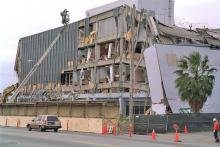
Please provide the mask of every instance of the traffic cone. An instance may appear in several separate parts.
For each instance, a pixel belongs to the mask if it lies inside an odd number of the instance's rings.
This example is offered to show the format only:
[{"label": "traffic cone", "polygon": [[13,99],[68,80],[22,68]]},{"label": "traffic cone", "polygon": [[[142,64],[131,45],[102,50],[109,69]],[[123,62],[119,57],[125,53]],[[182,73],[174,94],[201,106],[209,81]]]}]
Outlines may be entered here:
[{"label": "traffic cone", "polygon": [[113,129],[114,136],[118,135],[117,134],[116,130],[116,126],[114,126]]},{"label": "traffic cone", "polygon": [[106,123],[105,125],[105,130],[104,128],[105,132],[104,130],[105,134],[108,134],[108,127]]},{"label": "traffic cone", "polygon": [[107,134],[107,128],[106,124],[103,124],[102,129],[102,134]]},{"label": "traffic cone", "polygon": [[176,129],[175,138],[175,142],[179,142],[179,135],[177,130]]},{"label": "traffic cone", "polygon": [[185,124],[184,130],[184,134],[188,134],[188,130],[186,125]]},{"label": "traffic cone", "polygon": [[156,140],[156,133],[154,129],[153,128],[152,135],[152,140]]},{"label": "traffic cone", "polygon": [[118,131],[120,131],[120,135],[122,135],[122,128],[120,126],[120,130]]}]

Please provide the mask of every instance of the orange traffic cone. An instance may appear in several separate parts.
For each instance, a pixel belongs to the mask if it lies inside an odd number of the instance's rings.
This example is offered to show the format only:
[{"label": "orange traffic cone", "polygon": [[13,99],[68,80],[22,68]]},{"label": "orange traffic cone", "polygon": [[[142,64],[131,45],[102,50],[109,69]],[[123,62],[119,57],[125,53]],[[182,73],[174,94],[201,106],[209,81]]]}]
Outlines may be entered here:
[{"label": "orange traffic cone", "polygon": [[117,134],[116,130],[116,126],[113,127],[113,133],[115,137]]},{"label": "orange traffic cone", "polygon": [[107,125],[104,123],[102,127],[102,134],[107,134]]},{"label": "orange traffic cone", "polygon": [[154,129],[153,128],[152,135],[152,140],[156,140],[156,133]]},{"label": "orange traffic cone", "polygon": [[184,130],[184,134],[188,134],[188,130],[186,125],[185,124]]},{"label": "orange traffic cone", "polygon": [[175,138],[175,142],[179,142],[179,135],[177,130],[176,129]]}]

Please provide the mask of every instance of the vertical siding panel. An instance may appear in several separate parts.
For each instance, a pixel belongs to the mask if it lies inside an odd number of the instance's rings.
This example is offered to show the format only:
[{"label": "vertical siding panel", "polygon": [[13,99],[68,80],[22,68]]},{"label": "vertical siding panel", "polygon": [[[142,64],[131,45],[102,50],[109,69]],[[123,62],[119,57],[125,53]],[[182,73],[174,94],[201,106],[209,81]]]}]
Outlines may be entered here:
[{"label": "vertical siding panel", "polygon": [[[74,57],[76,56],[77,45],[76,40],[77,42],[77,31],[78,27],[75,23],[74,24],[70,24],[68,29],[63,35],[55,44],[52,50],[38,68],[27,83],[29,86],[29,84],[48,83],[60,83],[60,81],[61,71],[68,68],[68,61],[78,60]],[[21,38],[21,71],[21,75],[19,75],[20,82],[24,79],[32,67],[36,64],[39,59],[45,52],[47,48],[54,39],[63,28],[64,27],[59,27],[61,28],[58,28],[47,31],[35,35],[24,37],[26,38]],[[28,61],[28,60],[32,60],[33,61]]]}]

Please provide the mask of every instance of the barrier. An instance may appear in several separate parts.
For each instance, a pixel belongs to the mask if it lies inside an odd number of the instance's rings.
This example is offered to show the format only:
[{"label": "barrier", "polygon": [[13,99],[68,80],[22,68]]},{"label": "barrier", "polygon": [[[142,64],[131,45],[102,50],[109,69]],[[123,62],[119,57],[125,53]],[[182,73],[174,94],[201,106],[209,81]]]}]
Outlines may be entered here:
[{"label": "barrier", "polygon": [[157,133],[175,132],[173,128],[173,124],[177,124],[179,127],[179,132],[184,132],[184,127],[187,126],[187,131],[193,132],[204,131],[210,131],[212,128],[212,119],[215,118],[220,119],[220,113],[192,113],[188,114],[179,114],[159,115],[137,115],[138,117],[134,116],[134,132],[137,134],[142,134],[151,133],[154,128]]},{"label": "barrier", "polygon": [[185,124],[184,130],[184,134],[188,134],[188,129],[186,125]]},{"label": "barrier", "polygon": [[5,123],[5,127],[8,127],[8,118],[6,118]]},{"label": "barrier", "polygon": [[[68,123],[68,131],[86,132],[95,133],[102,133],[102,120],[104,119],[94,118],[73,118],[63,117],[59,117],[60,120],[62,124],[62,128],[58,130],[67,130],[67,120],[69,120]],[[28,117],[22,116],[0,116],[0,126],[8,127],[8,126],[12,127],[25,128],[26,126],[33,118],[32,116]]]},{"label": "barrier", "polygon": [[17,122],[17,123],[16,127],[19,128],[20,126],[20,119],[18,117]]},{"label": "barrier", "polygon": [[128,126],[128,134],[130,138],[132,135],[132,125],[131,122]]},{"label": "barrier", "polygon": [[122,135],[122,128],[120,126],[119,130],[119,134]]},{"label": "barrier", "polygon": [[156,139],[156,133],[154,129],[153,128],[152,135],[152,140],[155,141]]},{"label": "barrier", "polygon": [[175,138],[175,142],[180,142],[179,137],[178,131],[176,129]]},{"label": "barrier", "polygon": [[108,131],[107,124],[104,123],[102,126],[102,134],[108,134]]},{"label": "barrier", "polygon": [[115,137],[117,135],[116,126],[113,127],[113,133]]},{"label": "barrier", "polygon": [[69,120],[67,120],[66,129],[68,132],[69,128]]}]

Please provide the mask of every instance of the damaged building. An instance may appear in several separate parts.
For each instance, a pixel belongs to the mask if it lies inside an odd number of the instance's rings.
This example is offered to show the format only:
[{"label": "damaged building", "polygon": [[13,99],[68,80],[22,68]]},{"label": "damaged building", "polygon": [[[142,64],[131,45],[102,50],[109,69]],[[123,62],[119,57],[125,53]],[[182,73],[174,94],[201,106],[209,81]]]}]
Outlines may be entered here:
[{"label": "damaged building", "polygon": [[[144,9],[147,4],[139,5],[144,0],[138,0],[136,5],[138,5],[137,9],[122,1],[115,6],[111,4],[105,7],[101,10],[100,8],[88,10],[86,18],[82,20],[69,24],[67,29],[62,36],[53,47],[53,49],[35,72],[31,78],[22,89],[18,97],[18,101],[22,102],[31,101],[64,100],[113,100],[119,102],[120,109],[122,114],[128,115],[129,111],[129,99],[131,92],[134,103],[134,114],[151,114],[152,102],[147,71],[145,64],[146,56],[144,58],[144,51],[155,44],[184,45],[207,45],[217,49],[220,43],[218,30],[210,30],[206,28],[194,30],[182,28],[173,25],[174,20],[173,16],[174,6],[173,1],[167,0],[167,8],[169,11],[164,20],[157,15],[156,11]],[[60,27],[19,39],[15,65],[15,69],[20,83],[43,54],[55,37],[61,31],[62,27]],[[166,1],[161,0],[161,5]],[[164,108],[169,107],[167,103]]]}]

